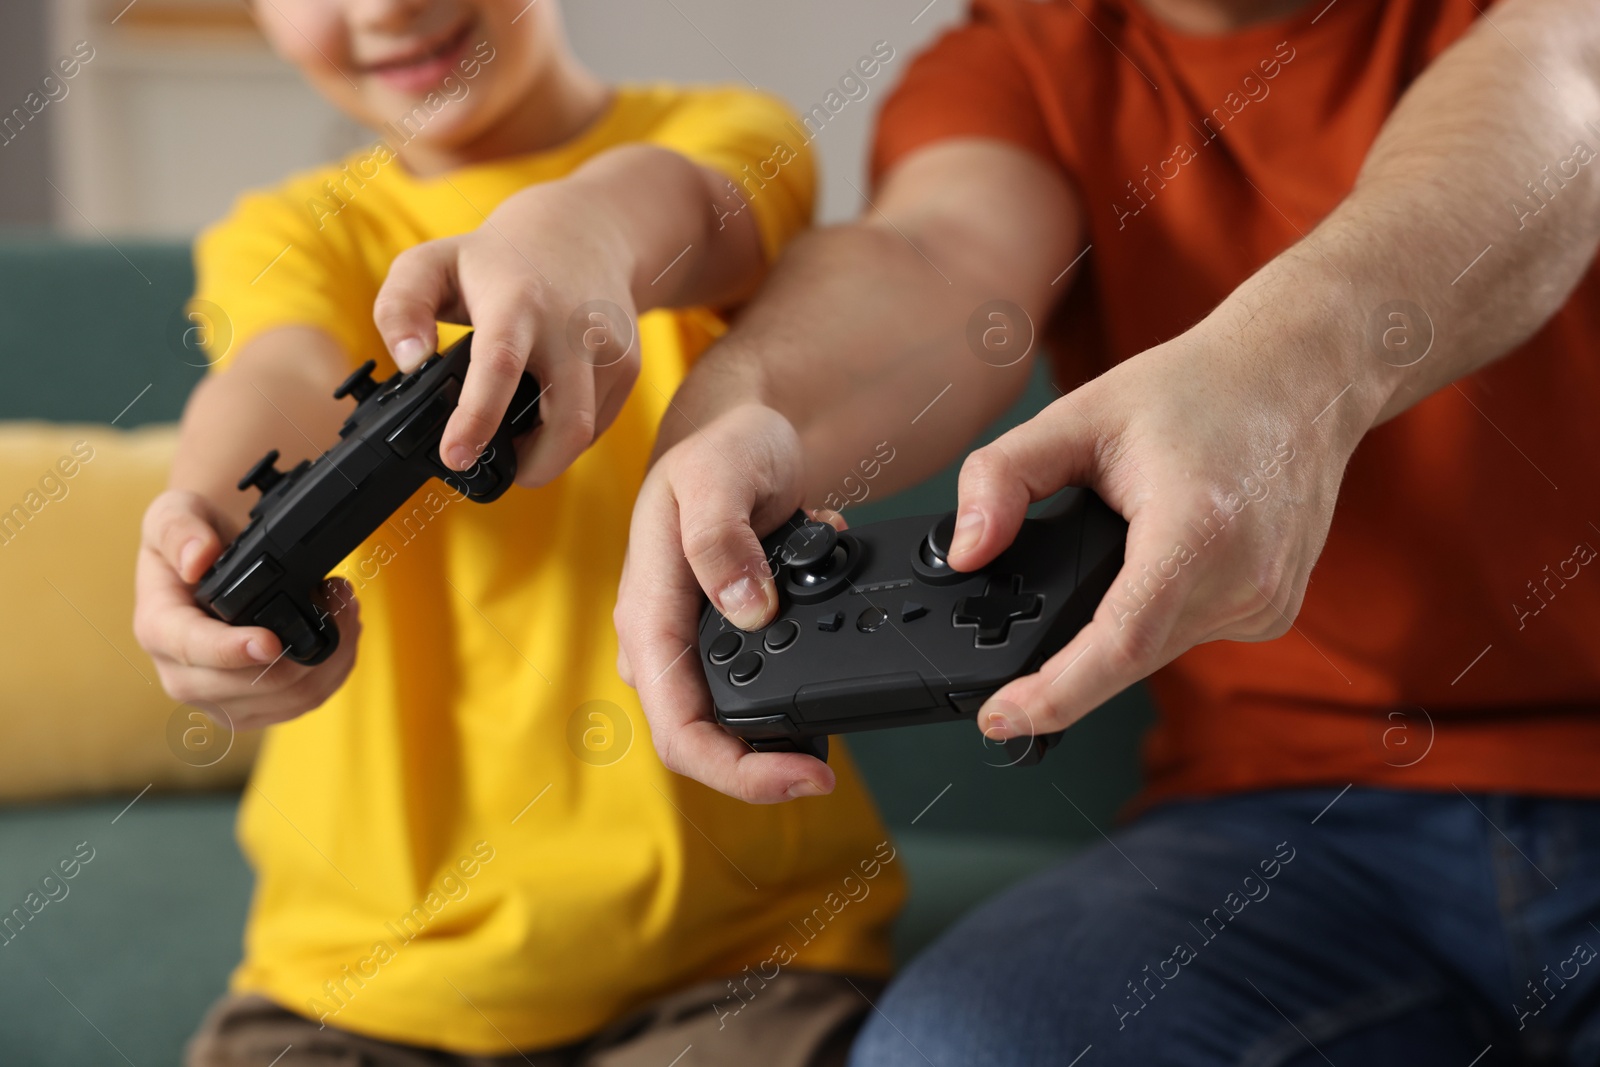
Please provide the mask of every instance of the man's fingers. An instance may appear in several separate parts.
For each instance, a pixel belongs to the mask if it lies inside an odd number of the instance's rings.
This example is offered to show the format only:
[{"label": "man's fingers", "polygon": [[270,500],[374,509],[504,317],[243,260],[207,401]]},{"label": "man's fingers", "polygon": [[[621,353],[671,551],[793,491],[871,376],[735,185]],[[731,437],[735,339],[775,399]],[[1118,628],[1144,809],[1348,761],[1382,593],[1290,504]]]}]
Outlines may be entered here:
[{"label": "man's fingers", "polygon": [[[542,362],[535,371],[543,396],[540,405],[540,426],[533,432],[531,446],[525,451],[525,462],[519,466],[518,483],[527,486],[539,486],[552,481],[570,466],[595,439],[596,421],[594,368],[585,363],[559,354]],[[560,344],[559,340],[551,338],[550,344]]]},{"label": "man's fingers", "polygon": [[1011,544],[1025,517],[1027,506],[1070,484],[1085,484],[1095,475],[1096,440],[1094,430],[1070,397],[1063,397],[1031,420],[1015,428],[987,446],[971,453],[962,465],[959,481],[959,503],[956,525],[949,555],[952,566],[960,570],[972,570],[985,565]]},{"label": "man's fingers", "polygon": [[1044,664],[1037,673],[1012,681],[990,697],[979,711],[977,721],[986,736],[997,739],[1063,730],[1131,685],[1148,676],[1173,656],[1162,657],[1163,646],[1155,640],[1153,626],[1131,634],[1120,632],[1117,625],[1098,618],[1085,627],[1068,645]]},{"label": "man's fingers", "polygon": [[829,508],[824,507],[811,509],[809,513],[811,518],[819,522],[825,522],[832,526],[838,531],[843,532],[849,528],[848,521],[842,513]]},{"label": "man's fingers", "polygon": [[758,753],[713,721],[701,720],[684,725],[674,736],[672,762],[692,770],[692,775],[709,787],[749,803],[767,804],[831,793],[836,784],[836,776],[826,763],[801,753]]},{"label": "man's fingers", "polygon": [[673,483],[682,550],[698,582],[715,607],[734,625],[750,631],[766,625],[777,611],[777,590],[758,532],[770,531],[793,512],[800,494],[799,441],[791,424],[769,411],[751,409],[726,425],[715,446],[694,448],[679,461]]},{"label": "man's fingers", "polygon": [[458,301],[456,266],[459,249],[454,238],[413,246],[396,257],[375,301],[373,311],[374,323],[399,369],[410,371],[437,349],[436,320],[449,318],[448,309]]},{"label": "man's fingers", "polygon": [[1172,512],[1159,518],[1144,515],[1131,523],[1123,565],[1089,623],[1035,674],[1016,679],[996,692],[978,712],[978,725],[991,737],[999,738],[1062,730],[1129,686],[1151,674],[1189,646],[1176,639],[1190,600],[1204,583],[1185,523]]},{"label": "man's fingers", "polygon": [[503,421],[535,342],[536,314],[534,306],[514,293],[501,293],[486,300],[481,308],[475,307],[471,357],[458,405],[448,422],[441,441],[440,454],[447,467],[464,471],[476,463],[490,440]]},{"label": "man's fingers", "polygon": [[638,691],[661,749],[672,747],[661,740],[688,722],[710,717],[710,700],[696,650],[703,597],[683,556],[671,494],[661,481],[648,481],[639,496],[630,530],[628,559],[614,614],[622,651],[632,668],[632,684]]},{"label": "man's fingers", "polygon": [[751,487],[740,479],[695,478],[699,491],[693,499],[679,500],[678,507],[682,551],[700,591],[704,590],[714,607],[735,626],[745,630],[759,629],[770,621],[777,609],[777,591],[763,547],[751,524]]},{"label": "man's fingers", "polygon": [[[630,539],[629,577],[625,579],[616,616],[621,640],[658,751],[667,768],[692,777],[713,788],[749,802],[767,803],[830,792],[836,782],[832,771],[822,762],[800,754],[756,753],[714,721],[710,699],[697,650],[701,599],[697,578],[685,562],[670,494],[664,485],[655,482],[642,492]],[[649,580],[631,581],[634,571]]]}]

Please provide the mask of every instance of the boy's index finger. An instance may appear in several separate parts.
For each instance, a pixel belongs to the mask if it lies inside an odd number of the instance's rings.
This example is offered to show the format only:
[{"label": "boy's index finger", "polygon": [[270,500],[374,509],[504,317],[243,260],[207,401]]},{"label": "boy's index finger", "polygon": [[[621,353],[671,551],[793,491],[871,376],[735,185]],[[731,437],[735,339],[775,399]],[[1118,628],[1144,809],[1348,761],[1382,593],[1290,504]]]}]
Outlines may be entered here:
[{"label": "boy's index finger", "polygon": [[413,369],[437,349],[437,320],[450,318],[449,313],[457,299],[456,266],[457,246],[449,239],[424,243],[405,250],[395,258],[373,305],[374,323],[399,368],[406,371]]},{"label": "boy's index finger", "polygon": [[474,316],[471,357],[457,408],[449,420],[441,442],[440,455],[448,467],[463,471],[476,462],[504,419],[528,361],[536,331],[533,308],[520,303],[494,303]]},{"label": "boy's index finger", "polygon": [[146,513],[143,534],[146,541],[181,580],[192,585],[221,550],[222,542],[214,527],[200,509],[200,501],[191,494],[171,492],[162,495]]}]

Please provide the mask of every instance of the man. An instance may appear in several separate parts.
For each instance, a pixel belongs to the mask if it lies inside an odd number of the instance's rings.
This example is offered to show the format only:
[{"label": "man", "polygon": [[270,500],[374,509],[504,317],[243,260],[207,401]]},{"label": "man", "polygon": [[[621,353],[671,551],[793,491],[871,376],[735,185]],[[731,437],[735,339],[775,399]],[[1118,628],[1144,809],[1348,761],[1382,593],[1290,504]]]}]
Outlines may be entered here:
[{"label": "man", "polygon": [[1048,329],[1064,396],[1036,418],[965,460],[952,564],[966,570],[990,561],[1014,536],[1028,503],[1067,485],[1090,485],[1130,522],[1126,566],[1089,626],[1041,670],[996,692],[978,716],[992,738],[1061,729],[1147,674],[1163,713],[1148,747],[1145,814],[1116,837],[971,915],[890,987],[856,1049],[857,1063],[1344,1063],[1593,1062],[1600,1049],[1599,811],[1600,579],[1589,574],[1600,540],[1595,419],[1600,281],[1588,268],[1600,239],[1600,20],[1583,0],[1506,0],[1484,13],[1469,0],[1106,0],[1069,4],[977,0],[970,20],[919,58],[879,121],[872,198],[859,221],[798,239],[735,329],[697,365],[674,400],[637,506],[617,611],[624,676],[635,682],[665,765],[753,803],[827,793],[830,769],[805,754],[756,754],[716,726],[691,656],[700,589],[739,626],[761,626],[777,602],[757,541],[802,502],[812,507],[885,437],[898,457],[879,477],[904,485],[937,469],[1019,393],[1030,367],[1011,355],[1033,324]]}]

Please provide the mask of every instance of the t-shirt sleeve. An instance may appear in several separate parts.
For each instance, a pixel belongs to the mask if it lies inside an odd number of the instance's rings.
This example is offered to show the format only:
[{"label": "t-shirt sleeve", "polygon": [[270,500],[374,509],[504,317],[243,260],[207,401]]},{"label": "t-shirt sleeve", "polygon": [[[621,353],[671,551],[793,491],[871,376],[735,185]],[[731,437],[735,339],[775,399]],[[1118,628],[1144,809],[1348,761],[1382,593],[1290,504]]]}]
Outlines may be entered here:
[{"label": "t-shirt sleeve", "polygon": [[978,137],[1005,140],[1054,162],[1057,157],[1038,99],[997,15],[988,4],[976,2],[968,22],[948,32],[913,60],[905,75],[884,104],[877,121],[871,161],[871,178],[875,185],[899,162],[922,147],[951,138]]},{"label": "t-shirt sleeve", "polygon": [[375,334],[369,313],[376,296],[375,283],[355,250],[330,237],[333,226],[319,231],[314,215],[296,195],[293,183],[279,190],[243,194],[227,217],[205,230],[195,244],[196,292],[190,307],[192,321],[210,323],[202,340],[212,369],[224,369],[252,339],[271,328],[294,325],[318,328],[330,334],[352,358],[370,348]]},{"label": "t-shirt sleeve", "polygon": [[692,93],[645,138],[725,175],[734,187],[726,203],[735,209],[741,200],[754,212],[765,255],[770,262],[790,240],[811,223],[815,197],[815,170],[813,156],[791,109],[771,95],[740,89],[711,89]]}]

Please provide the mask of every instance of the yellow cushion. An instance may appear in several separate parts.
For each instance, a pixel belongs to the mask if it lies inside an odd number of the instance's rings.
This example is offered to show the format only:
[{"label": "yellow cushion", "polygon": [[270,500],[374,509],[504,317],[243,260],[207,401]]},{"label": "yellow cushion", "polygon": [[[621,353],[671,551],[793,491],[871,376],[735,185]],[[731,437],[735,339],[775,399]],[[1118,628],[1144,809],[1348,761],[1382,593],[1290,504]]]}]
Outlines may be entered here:
[{"label": "yellow cushion", "polygon": [[207,726],[163,692],[155,668],[132,635],[133,570],[143,509],[164,488],[177,437],[173,426],[124,431],[102,424],[73,425],[36,422],[0,422],[0,606],[0,766],[0,801],[139,790],[214,788],[243,782],[258,737]]}]

